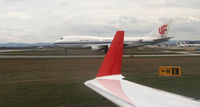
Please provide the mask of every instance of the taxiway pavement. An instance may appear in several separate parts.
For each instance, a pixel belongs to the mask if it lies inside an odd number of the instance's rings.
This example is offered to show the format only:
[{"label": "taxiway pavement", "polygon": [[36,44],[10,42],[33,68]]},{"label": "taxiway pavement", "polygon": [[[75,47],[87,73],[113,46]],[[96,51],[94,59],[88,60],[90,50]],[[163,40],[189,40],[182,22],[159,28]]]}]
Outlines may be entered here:
[{"label": "taxiway pavement", "polygon": [[[23,59],[30,58],[45,58],[43,59],[48,58],[102,58],[106,56],[104,55],[0,55],[0,59],[6,59],[19,58]],[[153,54],[151,55],[123,55],[124,58],[138,58],[142,57],[140,58],[145,57],[185,57],[196,56],[194,57],[200,56],[200,54],[155,54],[155,55]]]}]

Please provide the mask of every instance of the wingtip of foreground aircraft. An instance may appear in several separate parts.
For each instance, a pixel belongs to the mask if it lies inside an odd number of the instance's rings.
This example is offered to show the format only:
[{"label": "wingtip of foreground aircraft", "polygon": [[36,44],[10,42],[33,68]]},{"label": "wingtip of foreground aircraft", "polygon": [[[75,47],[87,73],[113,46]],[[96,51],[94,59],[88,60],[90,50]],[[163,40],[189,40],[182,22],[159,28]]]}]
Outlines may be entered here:
[{"label": "wingtip of foreground aircraft", "polygon": [[[121,67],[122,59],[123,47],[124,35],[124,31],[117,31],[110,47],[108,51],[100,68],[96,77],[100,77],[105,76],[114,75],[121,74]],[[115,54],[116,53],[118,54]]]},{"label": "wingtip of foreground aircraft", "polygon": [[160,90],[145,86],[132,82],[122,79],[124,78],[121,74],[122,53],[123,49],[124,33],[124,31],[117,31],[115,36],[107,53],[102,64],[96,77],[96,78],[85,82],[84,84],[96,92],[109,100],[119,106],[128,107],[200,107],[200,102],[192,100],[189,98],[175,94]]}]

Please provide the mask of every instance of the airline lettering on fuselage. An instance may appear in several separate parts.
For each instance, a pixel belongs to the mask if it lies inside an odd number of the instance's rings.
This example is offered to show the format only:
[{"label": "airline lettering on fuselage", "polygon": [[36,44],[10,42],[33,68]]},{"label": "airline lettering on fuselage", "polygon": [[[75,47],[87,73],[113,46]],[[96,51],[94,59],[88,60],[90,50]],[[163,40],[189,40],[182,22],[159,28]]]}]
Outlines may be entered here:
[{"label": "airline lettering on fuselage", "polygon": [[81,42],[92,42],[101,41],[98,39],[89,39],[91,40],[85,39],[80,39]]},{"label": "airline lettering on fuselage", "polygon": [[109,39],[103,39],[104,42],[111,42],[113,40]]},{"label": "airline lettering on fuselage", "polygon": [[159,32],[161,35],[166,34],[164,33],[168,30],[166,29],[167,25],[163,25],[162,27],[159,27]]}]

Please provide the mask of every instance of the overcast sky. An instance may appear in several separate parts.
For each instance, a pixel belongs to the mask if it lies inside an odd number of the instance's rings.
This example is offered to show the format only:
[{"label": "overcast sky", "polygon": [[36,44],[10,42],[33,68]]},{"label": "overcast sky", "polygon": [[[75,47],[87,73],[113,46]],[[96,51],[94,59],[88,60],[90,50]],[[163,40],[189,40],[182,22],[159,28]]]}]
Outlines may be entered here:
[{"label": "overcast sky", "polygon": [[173,19],[172,27],[169,33],[174,36],[173,40],[200,40],[200,0],[0,0],[0,43],[17,42],[27,43],[46,42],[52,42],[59,38],[63,36],[72,35],[83,35],[106,36],[114,36],[116,30],[126,30],[126,36],[136,36],[149,33],[158,26],[163,23],[168,21],[169,19]]}]

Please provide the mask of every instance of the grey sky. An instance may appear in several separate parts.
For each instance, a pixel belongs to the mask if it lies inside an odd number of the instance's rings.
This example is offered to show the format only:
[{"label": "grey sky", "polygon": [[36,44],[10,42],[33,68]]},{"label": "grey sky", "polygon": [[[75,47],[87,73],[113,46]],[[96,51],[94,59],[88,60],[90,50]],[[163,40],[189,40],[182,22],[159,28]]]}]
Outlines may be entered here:
[{"label": "grey sky", "polygon": [[136,36],[148,33],[150,32],[162,23],[163,23],[172,18],[174,21],[171,28],[170,34],[173,35],[175,40],[200,40],[200,0],[133,0],[0,0],[0,43],[15,42],[31,43],[40,42],[52,42],[60,37],[68,35],[84,35],[107,36],[114,36],[116,30],[125,30],[127,36]]}]

